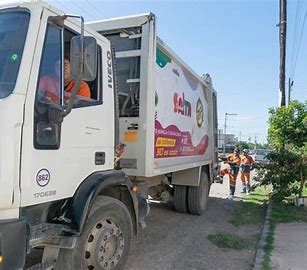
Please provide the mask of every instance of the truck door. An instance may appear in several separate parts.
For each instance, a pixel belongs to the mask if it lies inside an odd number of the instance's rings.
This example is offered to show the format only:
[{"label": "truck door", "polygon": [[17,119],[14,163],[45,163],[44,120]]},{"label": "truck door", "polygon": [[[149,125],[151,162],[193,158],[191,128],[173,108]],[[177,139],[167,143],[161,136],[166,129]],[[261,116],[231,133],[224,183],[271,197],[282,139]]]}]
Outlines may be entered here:
[{"label": "truck door", "polygon": [[[95,80],[86,83],[90,89],[90,96],[85,97],[81,95],[77,96],[76,102],[70,114],[61,121],[50,120],[51,107],[58,106],[65,107],[70,94],[64,90],[65,78],[64,56],[65,48],[69,48],[71,37],[78,34],[79,28],[77,24],[67,21],[64,29],[56,25],[53,21],[52,16],[57,15],[45,9],[43,15],[33,63],[31,70],[31,76],[25,108],[25,122],[23,134],[21,182],[21,205],[26,206],[64,198],[72,196],[82,181],[93,172],[113,168],[114,147],[113,120],[113,92],[105,87],[108,81],[103,78],[107,76],[106,57],[109,44],[98,40],[98,53],[97,67],[98,71]],[[104,93],[103,89],[108,89]]]}]

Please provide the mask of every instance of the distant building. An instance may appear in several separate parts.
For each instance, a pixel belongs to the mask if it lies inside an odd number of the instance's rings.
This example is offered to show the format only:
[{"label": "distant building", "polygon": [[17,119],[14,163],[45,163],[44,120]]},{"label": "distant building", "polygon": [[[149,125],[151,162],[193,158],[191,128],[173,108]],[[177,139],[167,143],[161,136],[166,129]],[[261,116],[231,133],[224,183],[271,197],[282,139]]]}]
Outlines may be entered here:
[{"label": "distant building", "polygon": [[[235,144],[238,142],[238,138],[234,136],[236,135],[235,134],[226,134],[226,152],[233,152],[234,148],[235,148]],[[224,134],[222,129],[219,130],[218,143],[218,149],[221,151],[223,151],[224,143]]]}]

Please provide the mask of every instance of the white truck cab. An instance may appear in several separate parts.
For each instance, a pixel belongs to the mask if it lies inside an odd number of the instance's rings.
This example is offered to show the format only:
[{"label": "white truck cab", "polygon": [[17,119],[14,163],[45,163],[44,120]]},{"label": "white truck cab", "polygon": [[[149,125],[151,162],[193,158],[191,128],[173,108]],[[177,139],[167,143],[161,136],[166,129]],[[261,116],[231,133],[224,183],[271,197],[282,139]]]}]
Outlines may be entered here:
[{"label": "white truck cab", "polygon": [[[68,15],[43,1],[5,1],[0,2],[0,237],[0,270],[24,269],[27,254],[37,247],[44,247],[42,261],[27,269],[122,269],[129,253],[133,237],[138,231],[139,224],[144,225],[144,217],[149,213],[148,196],[165,201],[173,198],[177,211],[200,215],[205,209],[210,187],[217,169],[217,138],[216,95],[209,76],[203,79],[196,74],[155,35],[155,17],[152,13],[142,15],[92,23],[84,25],[82,16]],[[178,86],[174,94],[172,85]]]}]

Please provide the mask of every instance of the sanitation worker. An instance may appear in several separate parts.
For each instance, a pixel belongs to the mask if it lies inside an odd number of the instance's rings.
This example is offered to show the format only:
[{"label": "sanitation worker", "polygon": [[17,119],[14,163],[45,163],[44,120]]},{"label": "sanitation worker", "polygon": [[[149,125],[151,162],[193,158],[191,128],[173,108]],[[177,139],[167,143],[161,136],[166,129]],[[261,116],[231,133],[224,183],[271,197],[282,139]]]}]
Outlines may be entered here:
[{"label": "sanitation worker", "polygon": [[241,162],[240,154],[240,150],[236,148],[235,150],[234,148],[234,153],[228,156],[226,161],[223,162],[229,164],[229,168],[227,168],[223,170],[220,172],[220,176],[222,177],[226,174],[230,175],[229,176],[229,199],[233,199],[234,197],[235,190],[236,184],[236,180],[238,175],[239,169]]},{"label": "sanitation worker", "polygon": [[[65,94],[67,93],[71,93],[73,89],[75,83],[73,79],[72,81],[71,75],[70,62],[67,56],[64,60],[64,74]],[[77,95],[85,97],[90,98],[91,96],[90,90],[88,85],[85,81],[81,81],[81,82],[78,89]]]},{"label": "sanitation worker", "polygon": [[252,166],[254,162],[253,158],[249,155],[249,153],[248,149],[245,149],[241,152],[243,152],[243,155],[241,157],[241,163],[240,167],[241,177],[242,186],[241,193],[246,193],[248,196],[250,193],[250,172],[252,168]]},{"label": "sanitation worker", "polygon": [[[54,73],[49,75],[44,76],[40,79],[38,88],[39,92],[48,102],[53,103],[60,104],[60,95],[61,73],[60,60],[58,59],[54,65]],[[71,76],[70,63],[69,56],[65,56],[64,63],[64,88],[65,102],[70,95],[75,83]],[[88,85],[85,81],[81,81],[77,94],[79,96],[87,98],[90,98],[91,96],[90,90]]]}]

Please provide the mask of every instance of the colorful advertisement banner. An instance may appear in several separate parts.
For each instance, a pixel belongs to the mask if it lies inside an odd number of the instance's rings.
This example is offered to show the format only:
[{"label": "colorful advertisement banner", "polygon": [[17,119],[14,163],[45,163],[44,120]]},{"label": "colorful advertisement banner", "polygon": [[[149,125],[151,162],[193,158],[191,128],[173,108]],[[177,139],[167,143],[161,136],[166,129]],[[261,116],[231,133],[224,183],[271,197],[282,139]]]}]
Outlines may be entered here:
[{"label": "colorful advertisement banner", "polygon": [[154,158],[163,158],[185,156],[195,156],[204,155],[207,149],[209,143],[208,128],[209,119],[208,118],[208,104],[205,94],[205,90],[203,86],[196,77],[183,67],[178,65],[175,61],[159,48],[157,48],[156,59],[156,88],[155,103],[156,107],[155,122],[155,133]]}]

